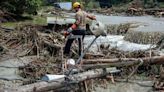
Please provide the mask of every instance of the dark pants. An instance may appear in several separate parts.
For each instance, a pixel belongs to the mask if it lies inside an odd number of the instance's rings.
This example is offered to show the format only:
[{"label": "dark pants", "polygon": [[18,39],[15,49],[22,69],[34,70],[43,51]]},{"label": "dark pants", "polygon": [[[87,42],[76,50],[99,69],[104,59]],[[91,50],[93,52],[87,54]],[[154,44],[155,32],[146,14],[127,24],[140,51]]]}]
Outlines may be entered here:
[{"label": "dark pants", "polygon": [[[64,54],[69,54],[70,53],[70,49],[72,44],[75,39],[76,38],[70,38],[72,39],[68,39],[65,46],[64,50]],[[85,34],[85,30],[73,30],[72,33],[74,35],[82,35],[82,41],[84,38]],[[80,38],[78,38],[78,42],[79,48],[78,54],[81,55],[82,43]]]}]

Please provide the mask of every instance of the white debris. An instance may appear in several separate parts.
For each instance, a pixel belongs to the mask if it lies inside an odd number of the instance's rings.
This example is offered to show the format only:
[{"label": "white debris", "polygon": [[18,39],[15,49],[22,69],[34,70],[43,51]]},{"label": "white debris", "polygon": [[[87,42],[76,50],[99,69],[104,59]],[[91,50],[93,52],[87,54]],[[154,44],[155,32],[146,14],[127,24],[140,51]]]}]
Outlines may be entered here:
[{"label": "white debris", "polygon": [[55,75],[51,74],[47,74],[41,78],[43,79],[41,80],[46,81],[57,80],[65,77],[65,75]]},{"label": "white debris", "polygon": [[[108,44],[111,46],[109,47],[115,48],[119,49],[117,50],[130,51],[145,50],[155,47],[154,45],[148,44],[141,44],[133,43],[123,40],[124,36],[118,35],[109,35],[105,37],[99,37],[89,50],[89,51],[97,53],[95,52],[98,52],[98,46],[102,44]],[[84,40],[84,47],[88,46],[88,44],[95,38],[92,36],[88,36],[88,37],[86,36]]]},{"label": "white debris", "polygon": [[68,65],[75,65],[75,60],[73,59],[68,59],[67,62]]}]

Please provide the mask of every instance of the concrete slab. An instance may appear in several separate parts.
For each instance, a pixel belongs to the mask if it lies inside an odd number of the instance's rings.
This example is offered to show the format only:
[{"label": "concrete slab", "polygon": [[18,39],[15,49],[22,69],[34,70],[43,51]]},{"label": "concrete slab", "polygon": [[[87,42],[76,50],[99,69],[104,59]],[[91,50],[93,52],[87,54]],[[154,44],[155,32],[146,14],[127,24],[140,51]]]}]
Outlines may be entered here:
[{"label": "concrete slab", "polygon": [[67,18],[59,18],[51,17],[47,17],[47,23],[50,24],[55,24],[62,25],[69,24],[73,24],[75,21],[75,19]]}]

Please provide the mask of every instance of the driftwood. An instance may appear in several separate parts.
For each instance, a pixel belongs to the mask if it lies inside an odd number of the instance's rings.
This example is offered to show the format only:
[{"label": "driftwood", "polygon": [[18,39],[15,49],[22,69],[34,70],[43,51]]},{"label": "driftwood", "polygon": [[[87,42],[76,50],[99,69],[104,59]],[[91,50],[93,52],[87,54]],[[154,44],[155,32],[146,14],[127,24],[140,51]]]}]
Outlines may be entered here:
[{"label": "driftwood", "polygon": [[44,44],[53,48],[60,49],[62,46],[59,44],[54,44],[53,42],[49,42],[46,38],[46,37],[50,37],[51,40],[55,39],[53,37],[52,39],[50,35],[45,33],[37,32],[37,33],[40,37],[41,39],[42,37],[43,44]]},{"label": "driftwood", "polygon": [[152,11],[164,11],[164,9],[159,9],[151,8],[149,9],[144,9],[145,12]]},{"label": "driftwood", "polygon": [[105,55],[103,54],[96,54],[86,53],[84,57],[85,59],[89,59],[93,58],[97,57],[95,58],[100,57],[105,57]]},{"label": "driftwood", "polygon": [[1,27],[0,25],[0,29],[6,31],[14,31],[14,28]]},{"label": "driftwood", "polygon": [[155,56],[153,57],[147,57],[138,59],[136,58],[125,58],[109,59],[93,59],[83,60],[83,64],[85,64],[81,66],[85,69],[96,69],[100,68],[113,67],[126,67],[140,64],[141,62],[146,65],[147,64],[164,64],[164,56]]},{"label": "driftwood", "polygon": [[58,44],[54,44],[44,40],[43,43],[48,46],[58,49],[60,49],[62,46]]},{"label": "driftwood", "polygon": [[[3,91],[8,92],[46,92],[52,90],[56,90],[56,89],[64,87],[66,84],[65,80],[63,79],[65,78],[61,78],[61,79],[53,81],[49,81],[49,82],[44,81],[32,84],[26,85],[11,89],[6,89]],[[108,74],[109,72],[110,74],[111,68],[106,68],[108,69],[103,70],[105,69],[98,69],[85,72],[73,75],[69,77],[69,79],[77,83],[82,81],[95,78],[103,76]]]},{"label": "driftwood", "polygon": [[109,59],[85,59],[83,60],[83,64],[95,64],[100,63],[98,64],[105,63],[110,63],[113,64],[111,63],[115,64],[114,63],[118,64],[123,63],[140,63],[141,58],[142,59],[144,64],[148,64],[146,63],[151,64],[164,64],[164,56],[155,56],[153,57],[136,58],[123,58]]}]

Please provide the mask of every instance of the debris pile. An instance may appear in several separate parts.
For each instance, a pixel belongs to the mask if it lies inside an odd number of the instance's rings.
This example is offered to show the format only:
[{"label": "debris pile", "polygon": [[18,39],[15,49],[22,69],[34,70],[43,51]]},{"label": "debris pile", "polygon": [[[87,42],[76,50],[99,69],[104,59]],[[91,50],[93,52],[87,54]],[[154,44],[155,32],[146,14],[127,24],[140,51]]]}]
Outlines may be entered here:
[{"label": "debris pile", "polygon": [[[93,89],[92,87],[88,86],[90,82],[95,82],[99,79],[89,81],[85,81],[87,80],[95,78],[102,78],[102,80],[97,82],[102,82],[103,79],[104,84],[106,80],[111,80],[113,84],[116,78],[122,78],[126,80],[130,79],[135,73],[140,74],[147,72],[148,78],[152,75],[160,75],[159,80],[162,80],[163,73],[159,74],[159,73],[152,72],[154,68],[148,68],[153,64],[161,64],[164,56],[160,56],[154,51],[142,51],[128,52],[117,50],[117,48],[110,48],[109,49],[110,45],[105,46],[103,43],[99,46],[101,54],[97,54],[87,53],[84,58],[82,63],[75,65],[77,71],[72,75],[68,76],[61,80],[52,81],[48,82],[44,81],[38,82],[45,74],[64,74],[70,69],[66,70],[67,62],[67,58],[64,58],[63,51],[64,39],[60,32],[56,31],[57,32],[51,31],[47,31],[46,27],[41,26],[37,25],[20,25],[14,29],[9,31],[4,29],[0,31],[0,53],[1,61],[7,60],[13,58],[18,58],[18,59],[29,56],[33,56],[38,57],[26,62],[23,66],[13,67],[11,68],[19,68],[19,74],[23,79],[21,80],[23,83],[17,87],[13,88],[11,92],[22,92],[22,90],[26,92],[30,91],[31,92],[57,90],[61,91],[63,89],[57,89],[62,87],[65,90],[72,90],[71,87],[76,85],[78,89],[72,91],[81,90],[84,86],[84,90]],[[118,26],[114,25],[115,26],[108,26],[108,33],[111,34],[121,35],[125,35],[130,32],[132,32],[128,30],[132,27],[130,23],[126,24],[122,24]],[[162,84],[157,81],[154,85],[154,88],[158,89]]]},{"label": "debris pile", "polygon": [[13,15],[8,13],[1,10],[0,11],[0,23],[11,21],[16,21],[13,17]]},{"label": "debris pile", "polygon": [[[42,51],[43,53],[44,48],[54,48],[55,46],[56,50],[55,52],[56,52],[61,44],[62,44],[62,40],[63,40],[61,35],[59,34],[54,33],[56,32],[52,33],[52,32],[48,34],[49,33],[45,33],[43,27],[37,26],[26,25],[24,26],[20,26],[15,29],[15,30],[8,32],[0,31],[4,33],[3,34],[0,38],[2,39],[0,40],[2,43],[0,44],[8,49],[16,49],[18,50],[14,53],[17,56],[35,55],[37,54],[39,55]],[[50,44],[55,44],[53,45]],[[49,45],[51,46],[48,46]]]},{"label": "debris pile", "polygon": [[[164,15],[164,9],[159,7],[157,8],[153,6],[151,8],[145,7],[144,2],[142,1],[136,0],[132,0],[132,1],[126,4],[118,5],[110,7],[112,8],[107,8],[103,9],[105,8],[99,9],[91,9],[87,11],[92,12],[105,15],[114,15],[119,16],[117,15],[132,16],[139,16],[148,15],[152,15],[156,17],[163,17]],[[151,3],[154,4],[154,2]]]},{"label": "debris pile", "polygon": [[136,43],[149,44],[158,44],[156,43],[160,42],[160,39],[161,41],[164,35],[163,32],[148,32],[134,31],[129,31],[125,36],[125,38],[124,39],[128,41]]},{"label": "debris pile", "polygon": [[32,83],[37,82],[37,80],[40,80],[44,75],[49,74],[58,74],[62,71],[61,62],[61,58],[57,57],[45,57],[43,58],[38,58],[38,59],[33,61],[25,66],[21,68],[21,67],[19,68],[21,72],[20,73],[21,76],[27,80],[25,81],[23,81],[23,85],[31,84]]},{"label": "debris pile", "polygon": [[118,25],[117,24],[113,25],[107,25],[107,30],[108,34],[119,35],[124,35],[129,31],[131,31],[128,29],[135,27],[131,25],[133,24],[131,23],[127,23]]}]

